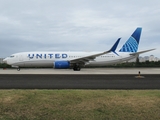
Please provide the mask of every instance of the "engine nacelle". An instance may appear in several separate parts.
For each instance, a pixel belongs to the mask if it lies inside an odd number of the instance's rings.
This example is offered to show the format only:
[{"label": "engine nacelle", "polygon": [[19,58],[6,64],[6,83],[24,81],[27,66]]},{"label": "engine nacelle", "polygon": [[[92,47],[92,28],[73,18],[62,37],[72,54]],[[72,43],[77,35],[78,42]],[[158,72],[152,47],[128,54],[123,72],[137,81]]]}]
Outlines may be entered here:
[{"label": "engine nacelle", "polygon": [[54,68],[57,69],[65,69],[70,68],[70,62],[68,61],[55,61],[54,64]]}]

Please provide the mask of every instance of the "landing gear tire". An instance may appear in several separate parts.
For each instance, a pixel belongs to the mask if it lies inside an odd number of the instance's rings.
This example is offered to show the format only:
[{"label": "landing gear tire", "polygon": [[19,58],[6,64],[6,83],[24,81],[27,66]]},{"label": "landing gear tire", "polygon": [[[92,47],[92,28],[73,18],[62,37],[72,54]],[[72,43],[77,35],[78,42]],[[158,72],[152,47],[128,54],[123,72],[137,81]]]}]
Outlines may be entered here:
[{"label": "landing gear tire", "polygon": [[80,66],[76,66],[72,69],[75,71],[80,71],[81,70]]},{"label": "landing gear tire", "polygon": [[79,67],[77,67],[77,71],[80,71],[82,69]]},{"label": "landing gear tire", "polygon": [[17,71],[20,71],[20,68],[17,68]]}]

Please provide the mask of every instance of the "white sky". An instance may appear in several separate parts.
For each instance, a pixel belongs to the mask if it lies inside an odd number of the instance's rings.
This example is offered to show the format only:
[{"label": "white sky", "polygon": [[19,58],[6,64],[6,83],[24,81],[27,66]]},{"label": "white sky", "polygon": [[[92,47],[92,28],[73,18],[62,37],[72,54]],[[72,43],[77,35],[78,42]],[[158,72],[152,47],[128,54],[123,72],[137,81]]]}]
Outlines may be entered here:
[{"label": "white sky", "polygon": [[46,0],[0,0],[0,57],[6,57],[13,53],[29,51],[105,51],[109,49],[119,37],[122,37],[118,49],[119,50],[126,41],[137,27],[143,27],[139,49],[140,50],[144,50],[148,49],[157,48],[155,51],[151,52],[141,55],[141,56],[150,55],[152,54],[160,58],[160,39],[159,41],[160,35],[160,0],[111,0]]}]

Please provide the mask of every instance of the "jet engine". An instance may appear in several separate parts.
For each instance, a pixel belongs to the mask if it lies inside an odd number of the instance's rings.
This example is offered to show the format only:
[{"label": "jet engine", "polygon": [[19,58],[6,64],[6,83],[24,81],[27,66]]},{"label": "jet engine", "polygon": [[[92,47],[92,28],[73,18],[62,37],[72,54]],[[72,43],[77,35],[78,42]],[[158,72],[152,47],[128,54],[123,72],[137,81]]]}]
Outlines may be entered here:
[{"label": "jet engine", "polygon": [[54,64],[54,68],[57,69],[65,69],[70,68],[70,62],[68,61],[55,61]]}]

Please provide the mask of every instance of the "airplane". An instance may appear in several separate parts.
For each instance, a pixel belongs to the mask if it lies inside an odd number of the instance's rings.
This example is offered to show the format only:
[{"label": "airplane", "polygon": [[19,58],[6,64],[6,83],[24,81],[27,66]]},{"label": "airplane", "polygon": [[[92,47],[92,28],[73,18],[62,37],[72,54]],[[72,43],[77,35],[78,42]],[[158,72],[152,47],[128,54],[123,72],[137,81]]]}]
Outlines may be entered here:
[{"label": "airplane", "polygon": [[121,62],[132,60],[130,59],[137,58],[140,54],[154,50],[156,49],[151,49],[143,51],[137,52],[141,34],[142,28],[140,27],[138,27],[129,38],[119,51],[116,50],[118,45],[121,38],[118,38],[118,39],[112,47],[108,51],[98,52],[51,52],[22,52],[13,54],[3,60],[6,63],[12,66],[13,67],[17,68],[18,71],[20,71],[20,67],[52,67],[56,69],[68,69],[70,68],[74,70],[75,71],[80,71],[82,67],[89,66],[102,66],[112,64],[123,63]]}]

